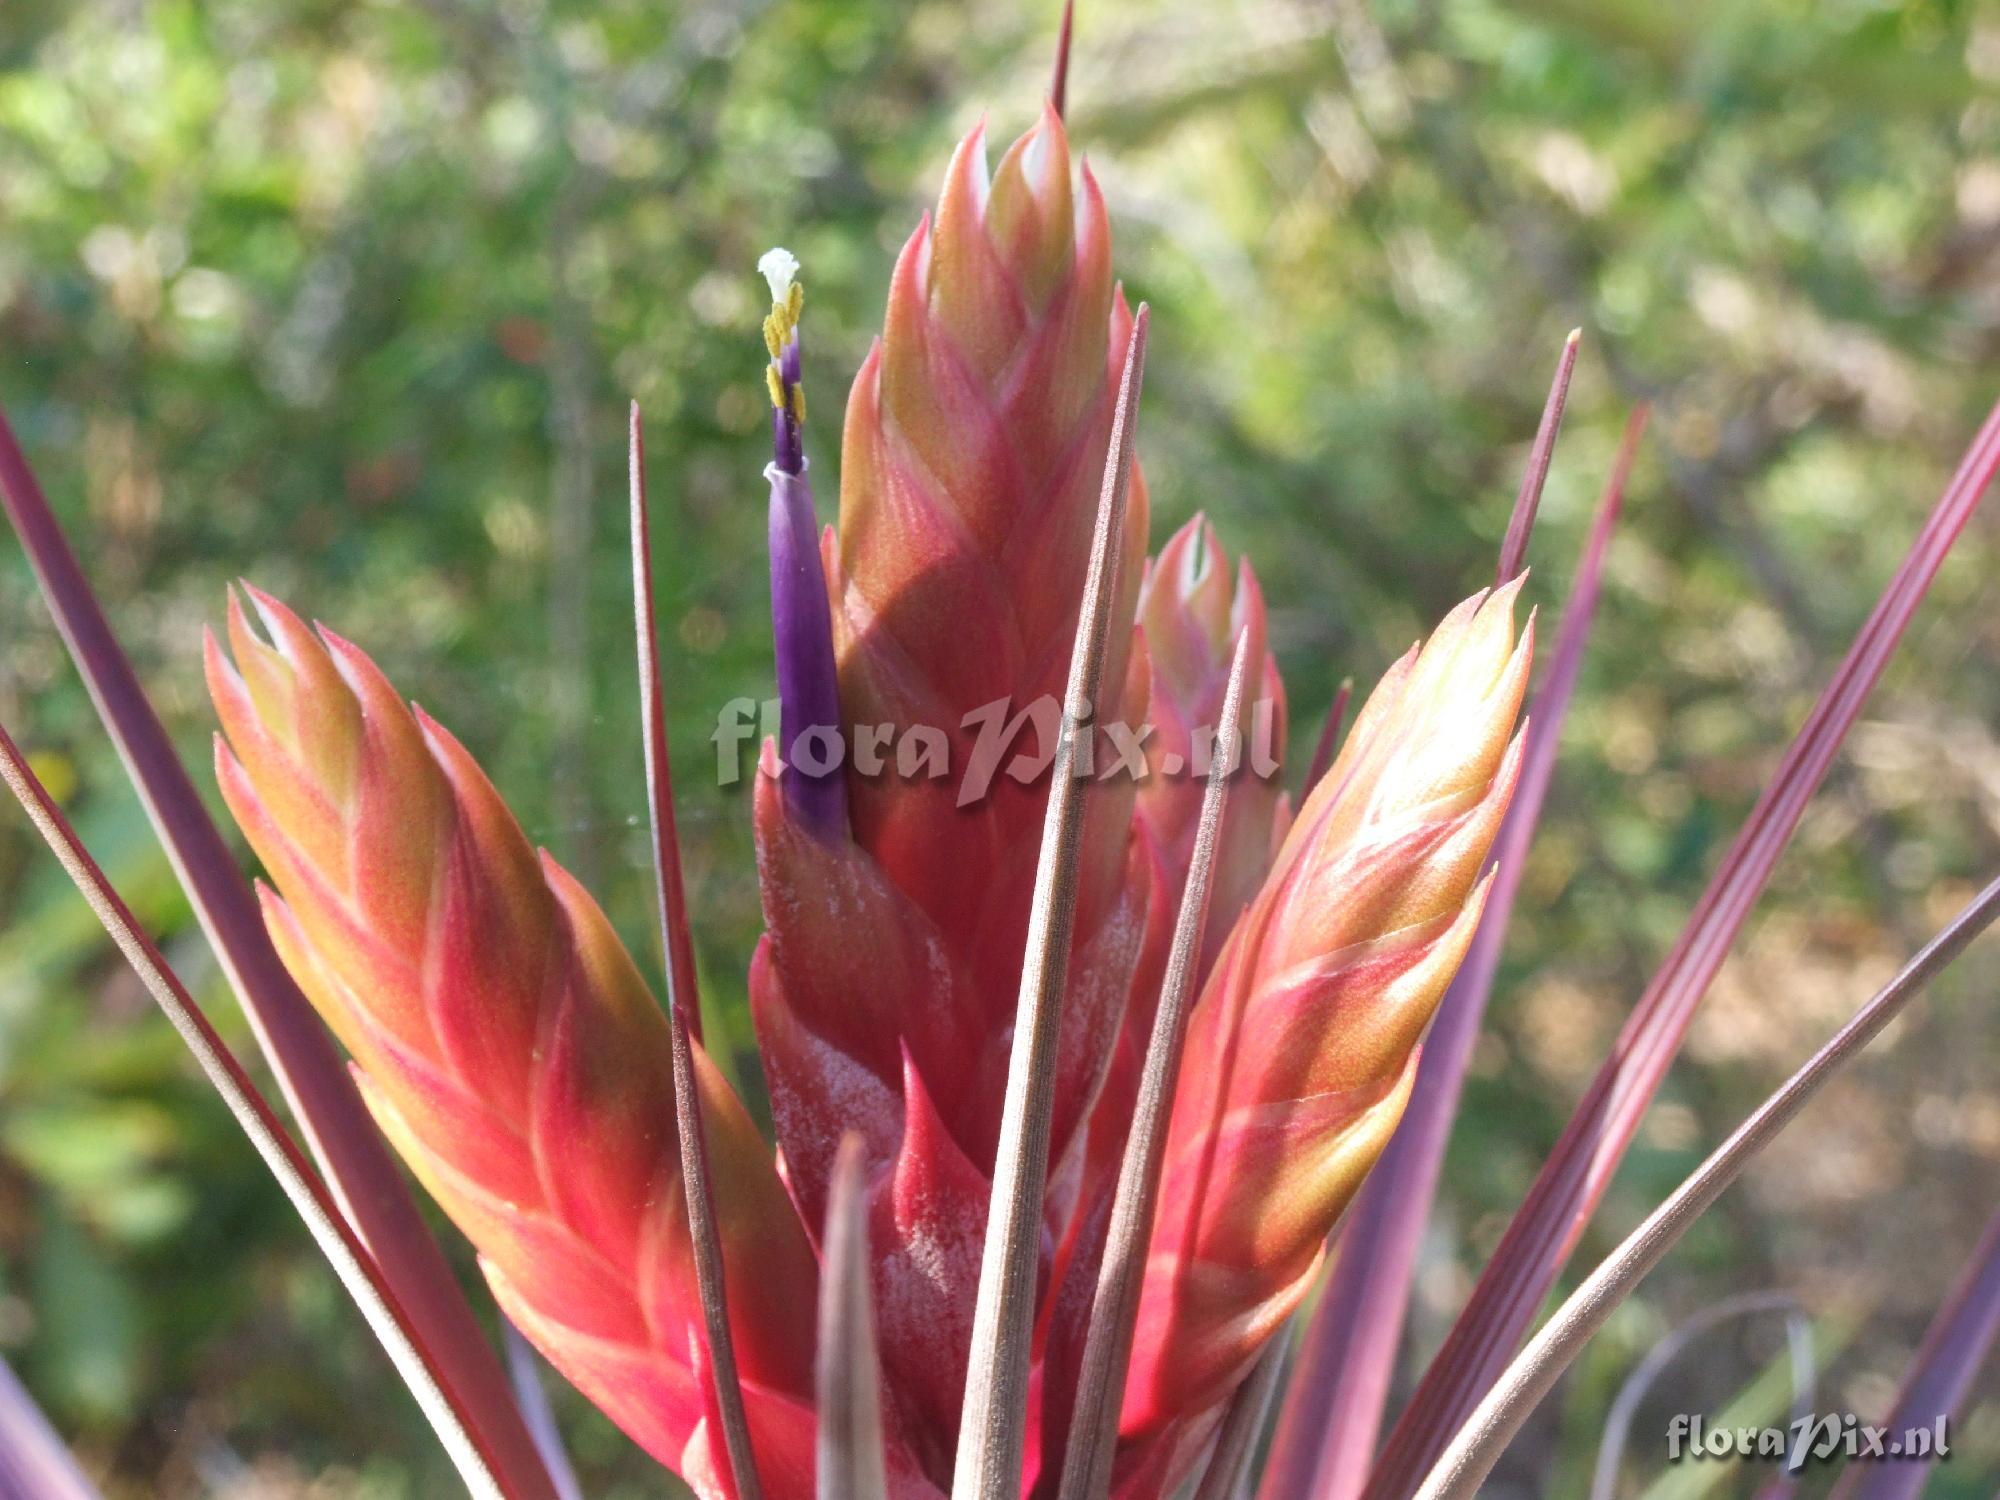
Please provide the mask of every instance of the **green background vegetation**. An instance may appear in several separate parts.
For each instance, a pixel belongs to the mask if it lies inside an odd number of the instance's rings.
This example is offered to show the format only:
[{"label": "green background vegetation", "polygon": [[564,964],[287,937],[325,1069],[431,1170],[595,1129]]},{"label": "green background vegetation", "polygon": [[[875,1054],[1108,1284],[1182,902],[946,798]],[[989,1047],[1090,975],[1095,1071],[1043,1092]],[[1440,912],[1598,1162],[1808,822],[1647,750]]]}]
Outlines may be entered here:
[{"label": "green background vegetation", "polygon": [[[2000,385],[2000,18],[1969,3],[1674,0],[1083,0],[1071,122],[1111,200],[1121,274],[1157,311],[1142,442],[1160,538],[1199,507],[1258,562],[1295,711],[1297,760],[1343,675],[1363,686],[1454,600],[1485,581],[1561,336],[1586,331],[1575,396],[1534,548],[1534,599],[1553,619],[1626,412],[1645,397],[1655,416],[1420,1280],[1413,1346],[1429,1351],[1635,996]],[[242,574],[354,637],[484,759],[534,837],[578,867],[651,962],[622,513],[624,400],[648,414],[684,831],[710,1023],[754,1080],[742,976],[758,922],[745,799],[709,775],[715,706],[770,691],[763,552],[760,251],[782,241],[806,264],[812,444],[823,503],[833,497],[840,398],[878,320],[890,266],[957,138],[984,109],[1002,140],[1033,118],[1056,30],[1051,2],[532,0],[8,0],[0,14],[0,395],[189,762],[209,759],[198,638]],[[249,1151],[21,819],[0,814],[0,1346],[114,1495],[430,1495],[447,1490],[443,1460]],[[2000,550],[1991,506],[1961,543],[1717,987],[1579,1259],[1606,1248],[2000,861]],[[1993,948],[1988,944],[1815,1109],[1614,1322],[1502,1471],[1510,1493],[1579,1494],[1615,1386],[1667,1329],[1729,1293],[1778,1285],[1859,1323],[1819,1402],[1875,1412],[2000,1189]],[[0,539],[0,705],[121,885],[245,1054],[251,1044],[9,539]],[[1714,1409],[1777,1347],[1771,1331],[1704,1344],[1646,1410]],[[658,1493],[657,1471],[577,1398],[557,1398],[592,1495]],[[1936,1495],[1988,1495],[2000,1470],[2000,1380],[1988,1372]]]}]

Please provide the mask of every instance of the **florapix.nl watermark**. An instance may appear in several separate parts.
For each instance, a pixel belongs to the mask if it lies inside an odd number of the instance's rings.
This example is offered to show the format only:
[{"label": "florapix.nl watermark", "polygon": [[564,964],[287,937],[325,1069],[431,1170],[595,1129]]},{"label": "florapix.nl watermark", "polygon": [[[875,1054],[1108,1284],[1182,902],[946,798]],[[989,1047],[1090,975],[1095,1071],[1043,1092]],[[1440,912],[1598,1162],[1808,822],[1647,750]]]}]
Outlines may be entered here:
[{"label": "florapix.nl watermark", "polygon": [[[1064,726],[1061,700],[1050,693],[1017,708],[1012,699],[997,699],[966,712],[955,726],[887,722],[808,727],[792,746],[791,761],[808,776],[819,777],[841,770],[865,778],[940,781],[956,777],[955,805],[963,808],[985,800],[999,775],[1029,786],[1049,772]],[[1124,778],[1142,782],[1154,776],[1204,779],[1218,766],[1226,775],[1246,767],[1261,780],[1279,772],[1279,707],[1274,699],[1262,698],[1249,705],[1246,728],[1237,745],[1220,748],[1215,726],[1194,725],[1185,736],[1186,750],[1155,745],[1159,726],[1078,715],[1078,724],[1093,731],[1079,736],[1072,770],[1080,780],[1105,781]],[[743,779],[746,749],[780,731],[779,700],[738,697],[721,706],[713,733],[718,786],[732,786]]]},{"label": "florapix.nl watermark", "polygon": [[1782,1425],[1740,1426],[1714,1422],[1698,1414],[1679,1413],[1670,1419],[1665,1433],[1668,1462],[1762,1459],[1781,1463],[1788,1473],[1797,1474],[1811,1466],[1834,1461],[1936,1461],[1950,1457],[1949,1420],[1941,1414],[1928,1424],[1899,1427],[1870,1425],[1851,1414],[1830,1413],[1802,1415]]}]

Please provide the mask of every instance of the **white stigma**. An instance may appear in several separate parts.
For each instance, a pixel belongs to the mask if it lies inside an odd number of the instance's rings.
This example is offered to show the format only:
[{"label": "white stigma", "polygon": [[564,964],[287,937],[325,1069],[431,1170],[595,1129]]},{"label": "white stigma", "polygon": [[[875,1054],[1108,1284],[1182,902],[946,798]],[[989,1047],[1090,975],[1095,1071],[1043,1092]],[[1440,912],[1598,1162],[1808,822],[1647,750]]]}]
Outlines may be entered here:
[{"label": "white stigma", "polygon": [[764,254],[757,263],[757,268],[769,285],[774,303],[782,304],[786,301],[799,269],[799,261],[792,253],[781,247],[775,247]]}]

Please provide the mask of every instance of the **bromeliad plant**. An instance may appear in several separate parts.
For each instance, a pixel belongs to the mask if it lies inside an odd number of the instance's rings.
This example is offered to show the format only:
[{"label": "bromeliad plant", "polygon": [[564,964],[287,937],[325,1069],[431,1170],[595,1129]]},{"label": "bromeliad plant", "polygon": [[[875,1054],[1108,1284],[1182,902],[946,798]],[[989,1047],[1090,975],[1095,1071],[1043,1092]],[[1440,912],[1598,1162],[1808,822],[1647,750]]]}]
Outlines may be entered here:
[{"label": "bromeliad plant", "polygon": [[[285,1088],[317,1173],[192,1006],[6,738],[7,779],[203,1059],[414,1387],[474,1493],[541,1497],[574,1489],[531,1390],[510,1392],[382,1148],[385,1140],[469,1240],[509,1323],[650,1453],[709,1497],[1150,1500],[1199,1477],[1204,1497],[1239,1492],[1294,1319],[1335,1247],[1336,1269],[1307,1326],[1263,1482],[1269,1499],[1468,1495],[1580,1342],[1803,1098],[1996,913],[1990,888],[1518,1351],[1730,942],[1938,565],[2000,462],[2000,415],[1991,420],[1730,853],[1376,1461],[1413,1251],[1579,662],[1639,422],[1611,478],[1532,718],[1523,720],[1536,627],[1518,619],[1524,554],[1577,346],[1566,346],[1497,576],[1387,672],[1291,806],[1273,749],[1286,709],[1256,576],[1197,518],[1147,560],[1147,500],[1135,442],[1149,319],[1116,286],[1103,198],[1064,138],[1060,77],[1051,108],[992,167],[975,129],[895,267],[884,331],[856,376],[846,412],[837,525],[820,530],[809,483],[796,263],[769,256],[770,568],[781,730],[764,749],[753,805],[766,932],[750,964],[750,996],[777,1136],[775,1154],[701,1046],[655,649],[642,444],[633,414],[633,579],[668,1003],[659,1005],[592,896],[525,836],[472,755],[343,639],[247,586],[206,651],[221,792],[269,878],[251,896],[170,750],[9,433],[0,430],[0,482],[51,602]],[[1978,1357],[2000,1296],[1981,1272],[1930,1351],[1912,1389]],[[1040,766],[982,773],[980,725],[994,714],[1031,720]],[[83,1482],[49,1455],[22,1492],[75,1495]],[[307,1004],[352,1060],[339,1067]]]}]

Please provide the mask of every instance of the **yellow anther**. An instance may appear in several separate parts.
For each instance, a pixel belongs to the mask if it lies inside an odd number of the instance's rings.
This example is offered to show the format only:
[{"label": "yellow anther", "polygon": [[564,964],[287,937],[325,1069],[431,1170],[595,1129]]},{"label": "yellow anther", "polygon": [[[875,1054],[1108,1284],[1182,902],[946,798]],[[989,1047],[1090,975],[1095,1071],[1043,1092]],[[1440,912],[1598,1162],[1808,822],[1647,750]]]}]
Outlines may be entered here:
[{"label": "yellow anther", "polygon": [[774,359],[778,358],[783,347],[796,332],[803,303],[803,289],[794,282],[784,300],[775,302],[763,325],[766,342]]},{"label": "yellow anther", "polygon": [[762,324],[766,345],[773,363],[767,368],[767,388],[774,408],[789,413],[795,423],[802,425],[805,419],[805,405],[802,389],[796,385],[787,390],[780,367],[784,352],[795,336],[803,306],[803,286],[795,279],[798,268],[797,260],[783,249],[774,249],[759,260],[758,268],[769,284],[773,299],[772,310]]}]

